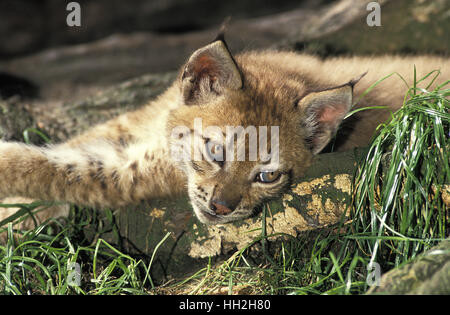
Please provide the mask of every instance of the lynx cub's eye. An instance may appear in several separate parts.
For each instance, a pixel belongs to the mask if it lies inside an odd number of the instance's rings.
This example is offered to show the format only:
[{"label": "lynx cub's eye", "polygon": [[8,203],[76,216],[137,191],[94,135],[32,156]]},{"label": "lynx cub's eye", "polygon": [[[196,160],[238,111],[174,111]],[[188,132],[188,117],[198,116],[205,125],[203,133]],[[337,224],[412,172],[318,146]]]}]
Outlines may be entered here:
[{"label": "lynx cub's eye", "polygon": [[261,172],[256,176],[255,181],[261,182],[262,183],[271,183],[275,181],[280,178],[281,173],[278,171],[273,171],[271,172]]}]

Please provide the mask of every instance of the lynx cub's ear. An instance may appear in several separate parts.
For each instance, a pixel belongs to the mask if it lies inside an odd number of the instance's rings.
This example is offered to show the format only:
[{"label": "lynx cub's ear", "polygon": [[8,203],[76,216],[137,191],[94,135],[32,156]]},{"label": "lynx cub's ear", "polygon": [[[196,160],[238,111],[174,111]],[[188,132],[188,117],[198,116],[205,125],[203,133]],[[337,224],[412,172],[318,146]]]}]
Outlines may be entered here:
[{"label": "lynx cub's ear", "polygon": [[366,73],[344,85],[338,87],[317,92],[310,93],[301,100],[298,105],[302,109],[305,116],[303,123],[306,128],[307,134],[307,141],[313,154],[318,154],[328,143],[334,135],[345,116],[352,107],[353,91],[353,87]]},{"label": "lynx cub's ear", "polygon": [[240,89],[243,84],[241,74],[222,36],[219,36],[215,41],[208,45],[195,51],[189,59],[184,69],[181,79],[181,90],[184,104],[188,105],[205,103],[211,98],[222,94],[227,89]]}]

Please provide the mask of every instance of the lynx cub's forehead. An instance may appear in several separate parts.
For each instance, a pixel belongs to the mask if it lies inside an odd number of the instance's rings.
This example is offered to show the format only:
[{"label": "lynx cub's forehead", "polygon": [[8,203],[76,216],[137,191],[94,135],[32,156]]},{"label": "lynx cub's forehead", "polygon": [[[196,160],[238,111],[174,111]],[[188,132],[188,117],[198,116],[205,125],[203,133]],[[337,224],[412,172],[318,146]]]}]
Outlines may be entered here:
[{"label": "lynx cub's forehead", "polygon": [[210,103],[185,107],[181,107],[173,112],[173,123],[177,122],[187,126],[193,127],[193,122],[195,118],[202,118],[204,126],[262,126],[279,125],[286,121],[286,116],[290,112],[276,105],[283,101],[261,95],[247,89],[238,91],[229,91],[216,99]]}]

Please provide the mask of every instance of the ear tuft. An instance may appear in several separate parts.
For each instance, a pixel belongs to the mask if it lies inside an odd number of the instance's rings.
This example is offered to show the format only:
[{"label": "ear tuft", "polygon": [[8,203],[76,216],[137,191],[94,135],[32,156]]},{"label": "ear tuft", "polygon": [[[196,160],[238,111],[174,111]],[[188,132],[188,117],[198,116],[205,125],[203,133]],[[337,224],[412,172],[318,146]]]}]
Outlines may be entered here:
[{"label": "ear tuft", "polygon": [[199,49],[192,54],[184,68],[181,78],[181,87],[184,104],[188,105],[206,103],[212,98],[224,93],[226,89],[240,89],[243,83],[241,74],[234,59],[228,49],[222,34],[222,36],[210,44],[204,47]]},{"label": "ear tuft", "polygon": [[318,154],[329,142],[336,132],[340,124],[352,106],[353,90],[353,84],[348,84],[335,88],[323,91],[310,93],[301,100],[300,99],[299,105],[303,110],[304,115],[303,124],[306,129],[307,137],[307,142],[313,154]]},{"label": "ear tuft", "polygon": [[216,37],[212,42],[219,41],[221,41],[225,43],[226,46],[225,37],[225,33],[229,23],[231,19],[231,16],[227,16],[224,20],[221,25],[218,33]]},{"label": "ear tuft", "polygon": [[353,88],[368,72],[368,70],[366,71],[357,77],[356,77],[349,81],[348,85],[349,85]]}]

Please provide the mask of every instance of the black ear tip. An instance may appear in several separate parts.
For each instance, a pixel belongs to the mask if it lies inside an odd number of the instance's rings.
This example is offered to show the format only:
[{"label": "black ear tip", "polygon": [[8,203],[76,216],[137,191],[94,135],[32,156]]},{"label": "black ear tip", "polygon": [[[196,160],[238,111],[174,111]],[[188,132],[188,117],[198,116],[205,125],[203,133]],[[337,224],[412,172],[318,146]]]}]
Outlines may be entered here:
[{"label": "black ear tip", "polygon": [[229,23],[231,19],[231,16],[229,16],[225,18],[220,27],[219,31],[217,35],[213,41],[213,42],[217,41],[221,41],[225,43],[225,33]]},{"label": "black ear tip", "polygon": [[368,69],[367,71],[355,78],[350,81],[349,80],[348,86],[349,84],[352,88],[368,73]]},{"label": "black ear tip", "polygon": [[212,42],[220,41],[225,42],[225,37],[224,32],[220,31]]}]

